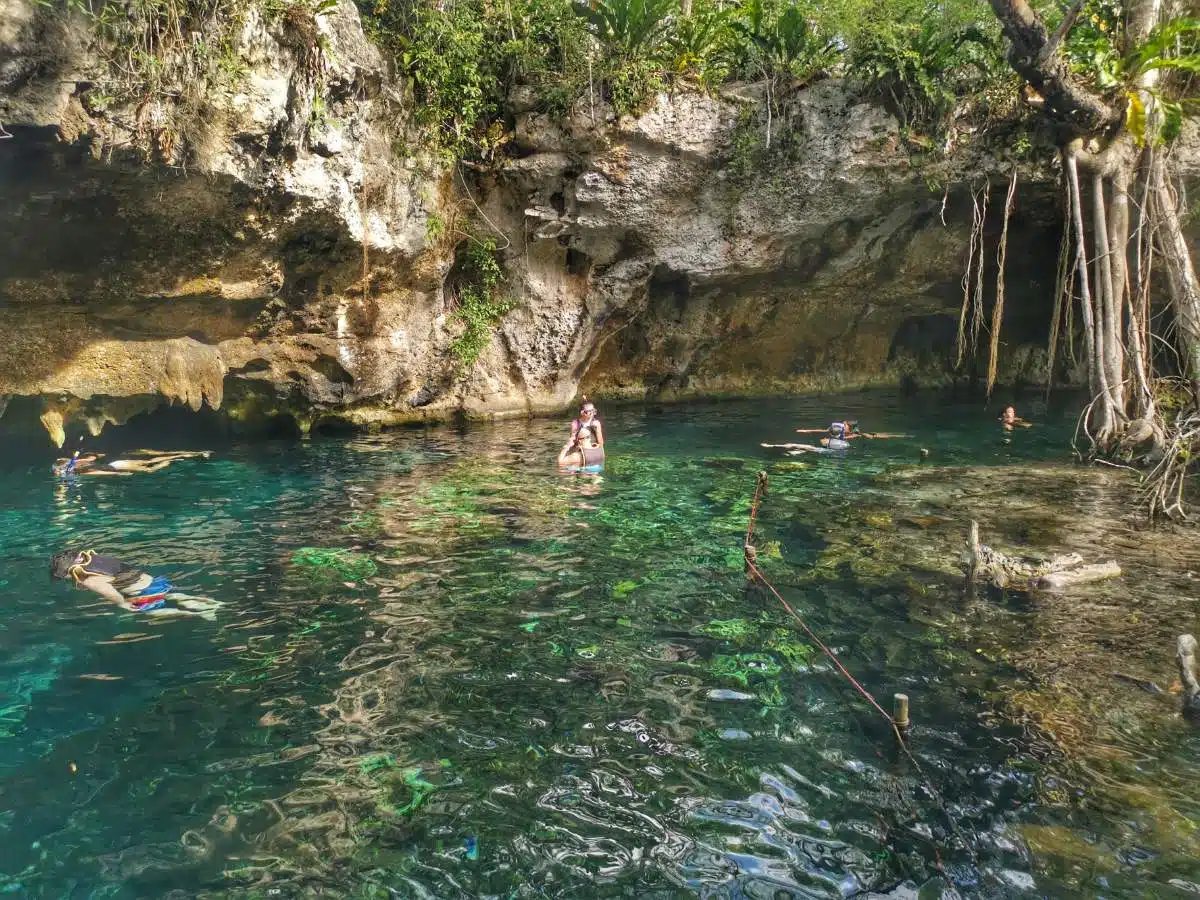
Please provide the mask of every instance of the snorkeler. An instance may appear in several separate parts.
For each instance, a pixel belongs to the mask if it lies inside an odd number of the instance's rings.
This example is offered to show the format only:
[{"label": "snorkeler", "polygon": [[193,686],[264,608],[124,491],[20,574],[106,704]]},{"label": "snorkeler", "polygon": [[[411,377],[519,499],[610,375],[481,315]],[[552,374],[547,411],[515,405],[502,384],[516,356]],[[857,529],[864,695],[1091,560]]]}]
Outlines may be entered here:
[{"label": "snorkeler", "polygon": [[[807,434],[819,434],[828,432],[831,437],[835,436],[839,440],[851,440],[859,438],[876,439],[905,438],[909,435],[894,433],[867,433],[859,430],[857,421],[848,420],[833,423],[827,428],[803,429],[795,429],[796,433]],[[836,436],[835,432],[841,432]]]},{"label": "snorkeler", "polygon": [[1010,405],[1005,408],[999,420],[1005,431],[1011,431],[1015,427],[1020,427],[1025,428],[1032,427],[1032,423],[1017,416],[1014,407]]},{"label": "snorkeler", "polygon": [[112,557],[99,555],[93,551],[66,550],[55,554],[50,559],[50,575],[52,580],[72,580],[77,587],[87,589],[131,612],[143,612],[155,615],[199,615],[212,619],[221,604],[211,599],[179,593],[165,576],[154,576]]},{"label": "snorkeler", "polygon": [[596,414],[596,408],[585,396],[578,417],[571,423],[571,436],[560,452],[558,462],[559,466],[580,468],[603,465],[605,458],[603,428]]},{"label": "snorkeler", "polygon": [[[856,438],[867,436],[861,433],[853,431],[853,423],[843,422],[834,422],[829,426],[827,435],[819,440],[819,446],[808,444],[787,443],[779,444],[762,443],[761,447],[768,448],[783,449],[790,455],[798,455],[804,453],[842,453],[850,448],[850,441]],[[810,429],[796,429],[802,433],[816,433],[820,430]]]},{"label": "snorkeler", "polygon": [[142,459],[123,459],[105,460],[104,454],[92,453],[81,455],[77,450],[70,459],[58,458],[52,466],[52,473],[61,477],[79,475],[125,475],[156,472],[181,459],[200,458],[207,458],[212,455],[210,451],[197,451],[161,452],[149,450],[136,450],[131,455],[146,457]]}]

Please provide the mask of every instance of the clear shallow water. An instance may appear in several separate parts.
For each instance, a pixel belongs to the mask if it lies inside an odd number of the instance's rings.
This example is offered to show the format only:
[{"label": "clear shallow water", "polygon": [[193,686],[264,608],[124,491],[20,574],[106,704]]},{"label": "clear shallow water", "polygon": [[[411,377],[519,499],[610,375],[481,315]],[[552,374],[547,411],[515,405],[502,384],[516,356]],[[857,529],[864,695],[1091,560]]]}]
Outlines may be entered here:
[{"label": "clear shallow water", "polygon": [[[933,449],[932,464],[997,464],[1065,457],[1073,420],[1055,411],[1005,446],[991,412],[868,394],[835,408],[815,401],[608,411],[609,461],[602,478],[560,476],[552,465],[566,425],[542,422],[217,448],[211,461],[183,461],[158,474],[54,484],[43,462],[8,462],[0,473],[0,536],[7,558],[0,591],[0,889],[25,897],[500,897],[581,896],[838,897],[926,884],[922,897],[947,891],[939,863],[963,895],[1145,895],[1139,879],[1151,859],[1156,890],[1200,874],[1029,741],[1024,731],[980,709],[1010,673],[1002,662],[982,665],[965,639],[929,621],[960,603],[957,583],[919,566],[867,582],[850,565],[818,568],[825,527],[872,494],[874,476],[913,462],[919,446]],[[904,689],[914,697],[914,747],[942,800],[925,790],[880,723],[819,656],[808,657],[786,614],[768,597],[744,590],[740,547],[757,469],[772,463],[772,492],[760,515],[760,550],[777,541],[779,555],[763,563],[775,583],[879,699]],[[218,621],[139,619],[46,578],[46,556],[67,544],[96,548],[171,575],[181,588],[226,602]],[[861,442],[846,459],[810,459],[808,469],[781,467],[757,443],[789,440],[791,427],[821,424],[845,411],[869,430],[910,431],[911,440]],[[1032,822],[1094,850],[1068,852],[1060,869],[1037,867],[1020,829]],[[1177,742],[1163,751],[1179,762],[1195,749]]]}]

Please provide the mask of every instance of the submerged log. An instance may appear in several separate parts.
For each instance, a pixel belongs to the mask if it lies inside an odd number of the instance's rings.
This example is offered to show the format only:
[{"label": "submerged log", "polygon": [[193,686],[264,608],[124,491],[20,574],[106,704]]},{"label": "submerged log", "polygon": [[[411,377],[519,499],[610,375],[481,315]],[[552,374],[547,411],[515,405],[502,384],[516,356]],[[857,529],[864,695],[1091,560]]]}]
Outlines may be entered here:
[{"label": "submerged log", "polygon": [[1177,638],[1177,659],[1180,681],[1183,686],[1183,714],[1191,719],[1200,718],[1200,683],[1196,675],[1196,658],[1198,645],[1195,637],[1190,634],[1183,634]]},{"label": "submerged log", "polygon": [[968,536],[965,569],[969,586],[981,577],[1001,589],[1056,591],[1077,584],[1121,576],[1122,570],[1114,560],[1099,564],[1086,564],[1079,554],[1073,553],[1057,556],[1046,562],[1030,562],[1010,557],[983,544],[980,539],[978,522],[971,520]]},{"label": "submerged log", "polygon": [[1069,571],[1060,571],[1050,572],[1034,579],[1033,585],[1036,589],[1046,591],[1057,591],[1078,584],[1118,577],[1123,573],[1120,567],[1115,561],[1110,561],[1104,563],[1085,565]]}]

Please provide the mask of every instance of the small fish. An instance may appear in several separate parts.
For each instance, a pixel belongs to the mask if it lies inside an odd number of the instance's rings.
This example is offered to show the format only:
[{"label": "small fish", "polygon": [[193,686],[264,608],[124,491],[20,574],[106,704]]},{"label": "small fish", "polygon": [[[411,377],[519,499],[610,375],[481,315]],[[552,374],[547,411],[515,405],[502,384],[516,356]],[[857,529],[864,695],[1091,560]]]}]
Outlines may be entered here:
[{"label": "small fish", "polygon": [[124,676],[118,676],[102,673],[90,673],[76,676],[81,679],[100,681],[113,681],[122,680]]}]

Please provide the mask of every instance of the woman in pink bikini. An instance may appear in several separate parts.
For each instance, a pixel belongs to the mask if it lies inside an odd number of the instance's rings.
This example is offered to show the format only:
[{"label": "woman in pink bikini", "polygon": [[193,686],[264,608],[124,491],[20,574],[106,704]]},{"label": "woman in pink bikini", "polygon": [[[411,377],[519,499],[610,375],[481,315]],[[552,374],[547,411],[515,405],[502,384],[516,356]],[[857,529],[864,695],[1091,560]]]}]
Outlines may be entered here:
[{"label": "woman in pink bikini", "polygon": [[570,438],[561,451],[558,457],[558,464],[563,467],[583,468],[603,465],[605,457],[602,425],[597,417],[595,405],[585,398],[577,419],[572,421]]}]

